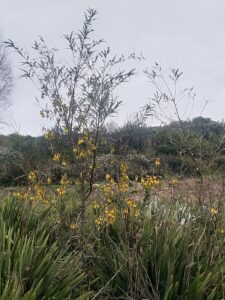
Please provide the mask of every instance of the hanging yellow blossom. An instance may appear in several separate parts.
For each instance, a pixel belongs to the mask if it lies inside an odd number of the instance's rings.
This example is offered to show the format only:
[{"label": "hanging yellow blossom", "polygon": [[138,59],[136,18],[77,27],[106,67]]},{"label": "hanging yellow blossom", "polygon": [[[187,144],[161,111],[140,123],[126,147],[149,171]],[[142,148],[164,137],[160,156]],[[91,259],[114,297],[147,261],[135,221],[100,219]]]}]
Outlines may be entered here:
[{"label": "hanging yellow blossom", "polygon": [[62,187],[57,188],[56,190],[59,196],[64,196],[65,195],[65,191],[64,187],[60,186]]},{"label": "hanging yellow blossom", "polygon": [[60,155],[59,153],[55,153],[53,157],[53,161],[59,161],[61,156]]},{"label": "hanging yellow blossom", "polygon": [[53,133],[52,131],[48,130],[44,135],[45,139],[48,140],[53,140],[55,137],[54,131]]},{"label": "hanging yellow blossom", "polygon": [[114,208],[110,208],[106,207],[105,210],[105,217],[106,223],[110,224],[114,224],[116,219],[116,212]]},{"label": "hanging yellow blossom", "polygon": [[52,179],[53,178],[49,177],[47,179],[47,184],[50,184],[48,185],[52,184]]},{"label": "hanging yellow blossom", "polygon": [[175,178],[174,177],[171,181],[172,186],[173,185],[177,185],[178,184],[178,180]]},{"label": "hanging yellow blossom", "polygon": [[69,227],[69,228],[73,230],[77,228],[78,227],[77,224],[73,223],[71,223]]},{"label": "hanging yellow blossom", "polygon": [[63,175],[60,181],[60,184],[63,185],[68,185],[69,184],[69,180],[66,175]]},{"label": "hanging yellow blossom", "polygon": [[161,161],[159,157],[157,157],[155,161],[155,166],[158,167],[161,165]]},{"label": "hanging yellow blossom", "polygon": [[108,174],[106,174],[105,177],[108,182],[111,178],[112,177]]},{"label": "hanging yellow blossom", "polygon": [[211,208],[210,211],[211,215],[213,216],[217,214],[218,213],[218,209],[214,208]]},{"label": "hanging yellow blossom", "polygon": [[145,176],[147,177],[142,177],[141,179],[141,183],[142,185],[145,189],[149,189],[150,188],[158,185],[159,183],[159,181],[156,176]]},{"label": "hanging yellow blossom", "polygon": [[68,128],[67,127],[63,127],[63,131],[66,136],[68,133]]},{"label": "hanging yellow blossom", "polygon": [[95,209],[96,209],[100,208],[100,204],[96,202],[94,202],[93,207]]},{"label": "hanging yellow blossom", "polygon": [[63,167],[67,166],[67,163],[64,159],[62,162],[62,166],[65,166]]},{"label": "hanging yellow blossom", "polygon": [[37,175],[36,171],[31,171],[28,176],[28,179],[33,182],[34,181],[37,179]]}]

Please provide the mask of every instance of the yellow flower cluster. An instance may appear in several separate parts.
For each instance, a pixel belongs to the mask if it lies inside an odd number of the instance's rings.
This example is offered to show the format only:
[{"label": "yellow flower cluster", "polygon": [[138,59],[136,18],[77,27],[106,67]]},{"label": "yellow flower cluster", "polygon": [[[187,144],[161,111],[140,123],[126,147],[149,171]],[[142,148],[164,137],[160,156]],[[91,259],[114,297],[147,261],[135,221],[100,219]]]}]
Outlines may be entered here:
[{"label": "yellow flower cluster", "polygon": [[30,199],[31,201],[40,200],[46,203],[48,202],[46,198],[46,194],[42,187],[39,185],[35,185],[32,191],[32,188],[30,188],[31,194]]},{"label": "yellow flower cluster", "polygon": [[177,178],[173,178],[171,181],[172,186],[173,185],[177,185],[178,183],[178,182]]},{"label": "yellow flower cluster", "polygon": [[[105,178],[106,180],[105,184],[100,188],[101,194],[99,195],[99,199],[102,199],[102,205],[99,204],[99,200],[94,202],[93,207],[94,209],[98,209],[95,212],[97,215],[95,222],[98,229],[103,225],[111,224],[112,225],[116,222],[116,217],[126,215],[137,217],[140,215],[140,208],[138,203],[134,199],[126,197],[126,193],[129,188],[129,177],[127,174],[127,165],[123,162],[120,167],[120,177],[118,183],[113,179],[110,174],[106,174]],[[116,195],[118,195],[122,202],[118,202]],[[135,179],[138,180],[138,178]],[[120,194],[123,193],[123,195]]]},{"label": "yellow flower cluster", "polygon": [[20,192],[13,192],[13,197],[14,197],[20,200],[27,200],[28,199],[28,195],[26,191],[22,191]]},{"label": "yellow flower cluster", "polygon": [[100,229],[100,228],[105,222],[105,217],[101,216],[97,217],[97,219],[95,220],[95,224],[96,224],[98,229]]},{"label": "yellow flower cluster", "polygon": [[96,212],[98,215],[95,221],[95,223],[98,229],[103,225],[112,225],[115,223],[116,217],[116,208],[112,206],[112,202],[115,195],[115,188],[116,184],[114,179],[112,178],[110,174],[106,174],[105,177],[106,181],[104,185],[100,187],[99,192],[100,190],[100,196],[99,194],[100,200],[102,197],[102,204],[100,204],[99,200],[94,202],[93,204],[93,208],[98,210]]},{"label": "yellow flower cluster", "polygon": [[62,166],[65,167],[68,165],[67,161],[65,160],[62,161]]},{"label": "yellow flower cluster", "polygon": [[127,174],[127,165],[124,163],[122,163],[120,167],[121,175],[118,185],[119,189],[120,192],[124,193],[128,190],[129,186],[129,176]]},{"label": "yellow flower cluster", "polygon": [[57,192],[59,196],[64,196],[65,194],[65,188],[62,186],[58,188],[57,187],[56,192]]},{"label": "yellow flower cluster", "polygon": [[156,167],[160,167],[161,163],[161,161],[159,157],[157,157],[155,161],[155,165]]},{"label": "yellow flower cluster", "polygon": [[116,212],[114,208],[110,208],[106,207],[105,210],[105,215],[106,223],[109,224],[114,224],[116,219]]},{"label": "yellow flower cluster", "polygon": [[74,223],[71,223],[69,227],[69,228],[73,230],[78,228],[78,225]]},{"label": "yellow flower cluster", "polygon": [[107,203],[111,203],[114,195],[114,190],[115,182],[113,178],[108,174],[106,174],[106,181],[107,181],[104,185],[102,190],[104,198],[105,198]]},{"label": "yellow flower cluster", "polygon": [[28,180],[32,182],[34,182],[37,178],[37,172],[35,171],[31,171],[28,176]]},{"label": "yellow flower cluster", "polygon": [[219,210],[213,207],[210,209],[211,216],[212,215],[213,216],[217,215],[218,211]]},{"label": "yellow flower cluster", "polygon": [[44,203],[48,203],[48,200],[46,194],[44,190],[40,185],[36,184],[37,185],[31,186],[26,190],[19,192],[15,193],[14,191],[13,196],[20,200],[28,201],[29,199],[31,202],[38,201],[43,201]]},{"label": "yellow flower cluster", "polygon": [[48,130],[44,135],[45,139],[48,140],[53,140],[55,137],[54,131],[53,133],[52,131]]},{"label": "yellow flower cluster", "polygon": [[52,179],[53,178],[49,177],[47,179],[47,184],[50,184],[48,185],[52,184]]},{"label": "yellow flower cluster", "polygon": [[94,210],[95,209],[99,209],[100,208],[100,204],[98,202],[94,202],[93,205]]},{"label": "yellow flower cluster", "polygon": [[111,224],[109,225],[113,225],[115,223],[116,219],[116,210],[114,208],[110,208],[106,207],[105,206],[104,215],[102,215],[96,218],[95,223],[96,224],[98,229],[102,228],[101,227],[101,226]]},{"label": "yellow flower cluster", "polygon": [[94,151],[96,150],[96,148],[94,144],[92,139],[87,132],[85,132],[82,137],[78,140],[77,145],[78,146],[74,147],[73,152],[76,154],[77,158],[82,159],[88,158],[92,156]]},{"label": "yellow flower cluster", "polygon": [[63,175],[60,181],[60,184],[64,186],[69,185],[69,180],[67,176],[65,175]]},{"label": "yellow flower cluster", "polygon": [[136,208],[137,206],[136,200],[135,202],[133,199],[128,199],[127,202],[127,206],[130,208]]},{"label": "yellow flower cluster", "polygon": [[59,153],[55,153],[53,157],[53,161],[60,161],[61,155]]},{"label": "yellow flower cluster", "polygon": [[159,181],[156,176],[145,176],[147,177],[143,177],[141,178],[141,182],[142,186],[146,189],[149,189],[158,185],[159,183]]},{"label": "yellow flower cluster", "polygon": [[129,214],[130,213],[134,215],[136,217],[138,217],[140,213],[140,210],[137,203],[134,199],[128,198],[126,201],[127,206],[123,209],[123,213],[125,214]]}]

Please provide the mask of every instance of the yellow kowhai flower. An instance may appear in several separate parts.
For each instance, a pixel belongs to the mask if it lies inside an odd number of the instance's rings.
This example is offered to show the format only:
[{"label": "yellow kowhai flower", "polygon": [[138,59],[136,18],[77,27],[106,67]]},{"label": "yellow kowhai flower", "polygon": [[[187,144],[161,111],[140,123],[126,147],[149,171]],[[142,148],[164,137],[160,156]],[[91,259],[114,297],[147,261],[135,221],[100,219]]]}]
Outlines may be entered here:
[{"label": "yellow kowhai flower", "polygon": [[52,184],[52,179],[53,178],[49,177],[47,179],[47,184]]},{"label": "yellow kowhai flower", "polygon": [[53,157],[53,161],[59,161],[61,156],[60,155],[59,153],[55,153]]},{"label": "yellow kowhai flower", "polygon": [[93,208],[96,209],[100,208],[100,204],[96,202],[93,204]]},{"label": "yellow kowhai flower", "polygon": [[68,185],[69,184],[69,180],[66,175],[63,175],[60,181],[60,184],[63,185]]},{"label": "yellow kowhai flower", "polygon": [[118,186],[119,187],[119,191],[122,193],[124,193],[128,190],[129,186],[129,180],[128,176],[125,177],[120,179]]},{"label": "yellow kowhai flower", "polygon": [[114,193],[114,191],[112,189],[113,187],[109,185],[107,185],[103,187],[103,193],[106,199],[111,199],[113,197]]},{"label": "yellow kowhai flower", "polygon": [[65,189],[62,187],[58,188],[56,190],[59,196],[64,196],[65,194]]},{"label": "yellow kowhai flower", "polygon": [[145,189],[149,189],[150,188],[158,185],[159,183],[159,181],[156,176],[145,176],[147,177],[142,177],[141,179],[141,183],[142,185]]},{"label": "yellow kowhai flower", "polygon": [[124,208],[123,211],[124,214],[128,214],[129,212],[128,208]]},{"label": "yellow kowhai flower", "polygon": [[94,151],[96,150],[96,148],[94,144],[92,139],[89,137],[88,133],[84,133],[82,137],[79,138],[77,143],[77,147],[74,147],[73,151],[74,151],[78,158],[82,159],[83,158],[87,158],[92,156]]},{"label": "yellow kowhai flower", "polygon": [[44,190],[41,186],[37,185],[35,185],[34,188],[32,195],[34,198],[34,200],[41,200],[46,203],[47,203],[47,201],[46,194]]},{"label": "yellow kowhai flower", "polygon": [[112,177],[108,174],[106,174],[105,177],[108,182],[111,178]]},{"label": "yellow kowhai flower", "polygon": [[116,219],[116,213],[115,209],[111,208],[112,209],[108,209],[106,206],[105,211],[105,219],[108,224],[114,224]]},{"label": "yellow kowhai flower", "polygon": [[137,202],[136,201],[132,199],[129,199],[125,202],[127,202],[127,206],[132,209],[137,207]]},{"label": "yellow kowhai flower", "polygon": [[211,207],[210,212],[212,216],[217,214],[218,213],[218,209],[214,208],[212,208]]},{"label": "yellow kowhai flower", "polygon": [[85,140],[82,138],[80,138],[77,143],[77,145],[81,145],[85,144]]},{"label": "yellow kowhai flower", "polygon": [[113,225],[115,223],[116,219],[115,217],[108,217],[107,219],[107,223],[111,225]]},{"label": "yellow kowhai flower", "polygon": [[68,134],[68,128],[67,127],[63,127],[63,130],[64,134]]},{"label": "yellow kowhai flower", "polygon": [[62,166],[67,166],[67,163],[64,159],[62,162]]},{"label": "yellow kowhai flower", "polygon": [[158,167],[161,165],[161,161],[159,157],[157,158],[156,158],[155,162],[155,166]]},{"label": "yellow kowhai flower", "polygon": [[78,227],[77,224],[73,223],[71,223],[69,227],[71,230],[72,228],[72,230],[77,228]]},{"label": "yellow kowhai flower", "polygon": [[101,216],[100,216],[95,220],[95,224],[97,225],[101,225],[105,223],[105,217]]},{"label": "yellow kowhai flower", "polygon": [[37,177],[36,171],[31,171],[28,176],[28,178],[30,181],[34,181],[38,178]]},{"label": "yellow kowhai flower", "polygon": [[48,130],[44,135],[45,139],[48,140],[53,140],[55,137],[55,135],[52,131]]},{"label": "yellow kowhai flower", "polygon": [[14,196],[19,199],[22,199],[23,197],[22,193],[19,192],[15,193],[14,191],[13,196]]},{"label": "yellow kowhai flower", "polygon": [[178,184],[178,180],[175,178],[174,177],[171,181],[172,185],[177,185]]},{"label": "yellow kowhai flower", "polygon": [[80,180],[78,179],[76,179],[74,183],[75,183],[76,186],[79,186],[80,184]]},{"label": "yellow kowhai flower", "polygon": [[126,174],[128,168],[126,164],[126,163],[123,162],[123,164],[122,162],[120,168],[122,175]]},{"label": "yellow kowhai flower", "polygon": [[133,205],[133,200],[132,199],[128,199],[127,202],[128,207],[132,207]]}]

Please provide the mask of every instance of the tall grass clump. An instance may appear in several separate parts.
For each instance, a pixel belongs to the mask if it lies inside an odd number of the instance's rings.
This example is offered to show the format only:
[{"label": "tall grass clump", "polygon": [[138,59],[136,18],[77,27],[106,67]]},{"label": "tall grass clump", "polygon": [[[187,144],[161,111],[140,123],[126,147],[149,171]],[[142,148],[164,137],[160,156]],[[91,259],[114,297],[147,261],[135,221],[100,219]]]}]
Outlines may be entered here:
[{"label": "tall grass clump", "polygon": [[145,217],[136,227],[132,224],[132,236],[130,231],[122,232],[121,228],[125,227],[121,219],[114,229],[105,229],[99,232],[93,254],[93,276],[99,278],[94,288],[99,291],[98,299],[195,299],[223,299],[224,295],[224,270],[225,266],[224,259],[224,237],[222,232],[216,231],[212,228],[212,218],[205,212],[187,207],[181,211],[177,205],[171,205],[159,203],[156,209]]},{"label": "tall grass clump", "polygon": [[50,239],[51,230],[50,223],[48,219],[49,215],[45,210],[41,213],[34,209],[29,207],[25,204],[13,199],[8,199],[1,204],[0,213],[0,250],[1,254],[0,259],[0,299],[72,299],[88,299],[82,289],[82,282],[84,279],[84,275],[81,271],[78,256],[74,253],[68,253],[67,248],[61,249],[57,246],[56,242],[52,242]]}]

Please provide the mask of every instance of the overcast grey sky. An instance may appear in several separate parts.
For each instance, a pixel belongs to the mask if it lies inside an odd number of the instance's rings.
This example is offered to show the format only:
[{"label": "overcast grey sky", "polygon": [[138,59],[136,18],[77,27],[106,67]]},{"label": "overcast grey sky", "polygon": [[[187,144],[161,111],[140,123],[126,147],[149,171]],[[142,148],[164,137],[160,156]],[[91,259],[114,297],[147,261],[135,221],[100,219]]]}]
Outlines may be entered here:
[{"label": "overcast grey sky", "polygon": [[[95,24],[97,36],[106,40],[114,53],[123,53],[127,54],[134,51],[138,53],[142,52],[146,59],[145,63],[140,68],[151,67],[155,61],[159,62],[164,69],[171,67],[177,67],[184,72],[183,85],[194,86],[199,99],[206,99],[210,100],[204,115],[217,120],[223,119],[225,115],[225,0],[116,0],[112,1],[104,0],[0,0],[0,27],[5,39],[9,38],[13,40],[22,48],[29,49],[35,39],[40,35],[46,38],[49,45],[59,48],[64,46],[61,36],[72,31],[76,31],[82,24],[84,11],[88,7],[96,8],[99,12],[98,18]],[[40,134],[43,122],[39,115],[39,110],[35,102],[36,89],[26,79],[18,79],[19,58],[13,52],[10,56],[16,76],[16,85],[13,96],[13,103],[11,119],[20,133],[36,135]],[[126,120],[130,114],[146,103],[152,91],[144,76],[139,76],[120,90],[119,94],[124,102],[117,117],[120,123]],[[13,127],[9,127],[4,133],[14,131]]]}]

